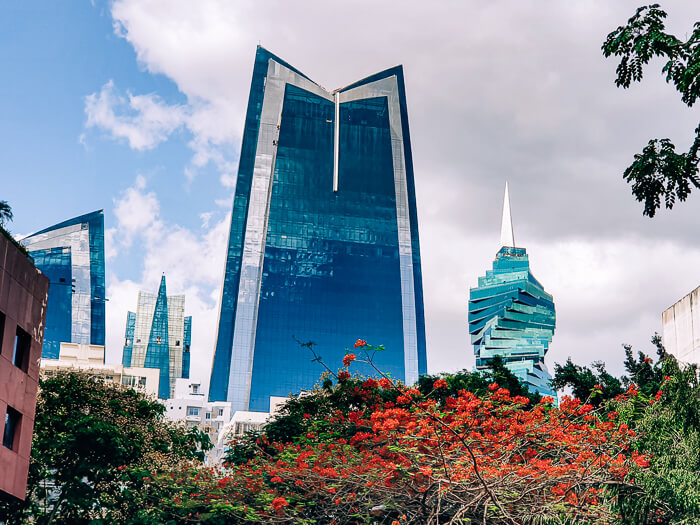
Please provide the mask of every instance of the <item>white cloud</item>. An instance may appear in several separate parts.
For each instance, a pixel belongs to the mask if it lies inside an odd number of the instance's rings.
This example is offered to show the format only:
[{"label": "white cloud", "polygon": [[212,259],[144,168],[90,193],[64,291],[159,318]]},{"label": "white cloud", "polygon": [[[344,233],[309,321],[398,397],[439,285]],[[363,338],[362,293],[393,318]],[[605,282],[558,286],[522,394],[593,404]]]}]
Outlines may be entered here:
[{"label": "white cloud", "polygon": [[[151,0],[116,0],[111,6],[116,32],[133,47],[144,70],[171,78],[188,102],[170,106],[155,94],[119,96],[111,82],[85,100],[89,127],[101,128],[139,150],[152,148],[182,129],[193,155],[184,171],[189,181],[210,162],[217,168],[221,185],[228,191],[235,187],[236,157],[242,134],[255,46],[259,42],[331,89],[398,63],[404,63],[417,191],[430,367],[433,371],[470,367],[473,362],[466,327],[468,288],[489,267],[496,252],[503,181],[510,179],[517,239],[529,249],[534,272],[557,302],[558,325],[548,362],[571,355],[581,363],[607,357],[613,367],[621,361],[620,343],[629,342],[641,347],[658,327],[661,311],[697,285],[700,256],[695,246],[700,219],[694,200],[652,221],[645,219],[620,176],[626,165],[651,136],[668,136],[678,141],[691,136],[698,117],[684,107],[652,66],[643,84],[622,92],[613,86],[615,62],[601,57],[600,46],[606,34],[633,14],[636,2],[575,1],[456,3],[403,2],[400,9],[391,3],[364,1],[343,13],[343,24],[327,2],[311,1],[302,9],[290,2]],[[193,323],[204,323],[213,336],[229,219],[204,226],[205,236],[162,221],[157,198],[145,189],[145,180],[126,191],[115,205],[120,242],[147,241],[141,285],[153,290],[162,270],[178,289],[193,290],[192,304],[202,303]],[[682,34],[692,28],[688,21],[700,19],[700,4],[667,0],[670,30]],[[216,206],[230,211],[231,197],[216,199]],[[147,238],[144,230],[160,232],[157,238]],[[197,282],[193,283],[192,268],[197,268]]]},{"label": "white cloud", "polygon": [[145,237],[152,239],[159,237],[163,226],[159,218],[160,204],[153,192],[145,192],[146,179],[139,175],[136,180],[134,186],[127,188],[119,198],[115,200],[114,214],[117,221],[118,236],[111,232],[112,240],[117,236],[120,244],[127,247],[131,245],[134,236],[141,234]]},{"label": "white cloud", "polygon": [[124,329],[127,311],[134,311],[139,290],[156,292],[162,275],[166,274],[168,295],[182,294],[186,295],[185,314],[193,316],[192,353],[192,378],[208,384],[217,321],[219,285],[224,265],[224,257],[230,214],[212,224],[213,213],[201,214],[208,219],[200,231],[194,232],[175,224],[169,224],[160,217],[160,203],[155,193],[147,189],[145,177],[138,177],[133,186],[124,191],[119,199],[115,201],[114,213],[117,218],[117,225],[110,234],[110,238],[119,238],[125,246],[132,246],[129,256],[136,257],[138,253],[144,261],[139,281],[119,278],[116,272],[110,273],[108,285],[107,327],[107,354],[109,362],[120,362],[123,345]]},{"label": "white cloud", "polygon": [[85,111],[87,115],[86,128],[97,127],[107,131],[116,139],[126,139],[131,148],[138,150],[147,150],[155,148],[158,144],[166,140],[172,132],[178,129],[186,122],[186,108],[178,105],[167,105],[157,94],[139,95],[128,93],[126,98],[118,94],[111,79],[101,89],[99,93],[94,93],[85,97]]}]

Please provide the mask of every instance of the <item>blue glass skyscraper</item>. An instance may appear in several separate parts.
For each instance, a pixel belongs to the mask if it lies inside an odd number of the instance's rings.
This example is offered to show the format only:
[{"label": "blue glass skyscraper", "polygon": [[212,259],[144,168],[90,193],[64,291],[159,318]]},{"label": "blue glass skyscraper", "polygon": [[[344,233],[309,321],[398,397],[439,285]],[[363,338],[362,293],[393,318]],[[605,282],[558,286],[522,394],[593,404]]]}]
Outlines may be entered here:
[{"label": "blue glass skyscraper", "polygon": [[28,250],[36,265],[50,280],[45,332],[42,353],[42,358],[59,359],[60,342],[100,345],[105,345],[105,267],[104,244],[104,217],[102,209],[94,212],[67,220],[26,237],[21,242]]},{"label": "blue glass skyscraper", "polygon": [[175,378],[189,378],[192,317],[184,315],[185,295],[167,296],[166,280],[163,274],[157,295],[141,291],[138,296],[137,312],[127,312],[125,336],[122,364],[126,367],[136,367],[155,368],[160,370],[159,397],[163,399],[170,399],[174,395]]},{"label": "blue glass skyscraper", "polygon": [[549,383],[551,379],[544,362],[544,357],[552,340],[556,322],[555,309],[552,296],[545,292],[543,287],[530,271],[528,257],[525,249],[515,247],[507,186],[506,184],[501,235],[502,247],[497,254],[492,269],[487,271],[485,277],[479,277],[477,287],[470,289],[469,312],[468,317],[469,329],[476,359],[476,369],[484,369],[495,355],[501,356],[506,367],[514,373],[529,389],[544,395],[557,396]]},{"label": "blue glass skyscraper", "polygon": [[[402,66],[394,67],[331,93],[265,49],[257,47],[232,213],[217,337],[210,386],[210,401],[232,401],[232,410],[269,410],[269,396],[285,396],[313,386],[323,369],[297,341],[312,342],[328,366],[338,365],[346,348],[360,337],[388,349],[375,357],[378,368],[410,384],[426,371],[425,338],[421,270],[414,179]],[[356,369],[369,375],[377,372],[359,365]]]}]

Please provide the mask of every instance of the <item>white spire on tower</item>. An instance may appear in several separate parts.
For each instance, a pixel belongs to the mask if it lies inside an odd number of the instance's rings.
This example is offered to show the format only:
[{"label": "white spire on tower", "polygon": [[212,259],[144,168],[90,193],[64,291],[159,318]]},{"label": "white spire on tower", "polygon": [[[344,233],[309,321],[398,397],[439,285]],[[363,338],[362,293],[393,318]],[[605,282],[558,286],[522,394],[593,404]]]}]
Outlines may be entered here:
[{"label": "white spire on tower", "polygon": [[515,247],[512,221],[509,198],[508,185],[506,181],[503,206],[503,210],[501,230],[501,247]]}]

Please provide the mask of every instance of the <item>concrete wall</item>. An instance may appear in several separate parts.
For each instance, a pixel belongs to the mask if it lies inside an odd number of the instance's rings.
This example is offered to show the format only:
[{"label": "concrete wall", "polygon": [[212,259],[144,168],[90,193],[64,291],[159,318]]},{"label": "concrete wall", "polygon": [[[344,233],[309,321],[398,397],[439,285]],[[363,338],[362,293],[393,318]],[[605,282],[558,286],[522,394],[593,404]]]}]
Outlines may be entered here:
[{"label": "concrete wall", "polygon": [[[49,280],[37,270],[29,258],[0,233],[0,314],[0,324],[0,430],[4,431],[8,405],[22,415],[11,450],[0,443],[0,491],[21,499],[25,498],[39,375],[39,363],[42,349],[49,284]],[[12,363],[18,326],[30,336],[29,352],[20,367]]]},{"label": "concrete wall", "polygon": [[698,287],[662,313],[663,341],[667,351],[674,355],[679,361],[690,363],[700,363],[700,287]]}]

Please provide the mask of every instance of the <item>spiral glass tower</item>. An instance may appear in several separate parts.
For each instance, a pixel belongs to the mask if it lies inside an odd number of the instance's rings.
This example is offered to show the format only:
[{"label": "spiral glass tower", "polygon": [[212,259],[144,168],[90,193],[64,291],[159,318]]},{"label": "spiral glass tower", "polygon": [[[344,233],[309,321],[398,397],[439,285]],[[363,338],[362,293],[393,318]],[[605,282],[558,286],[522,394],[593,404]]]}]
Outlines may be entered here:
[{"label": "spiral glass tower", "polygon": [[478,287],[470,289],[468,324],[476,360],[476,369],[484,369],[495,355],[501,356],[506,366],[531,390],[556,398],[556,394],[550,385],[551,377],[543,361],[553,337],[556,321],[555,309],[553,299],[530,271],[528,256],[524,248],[515,247],[507,186],[506,184],[501,235],[501,248],[497,254],[491,270],[487,270],[485,276],[478,278]]}]

